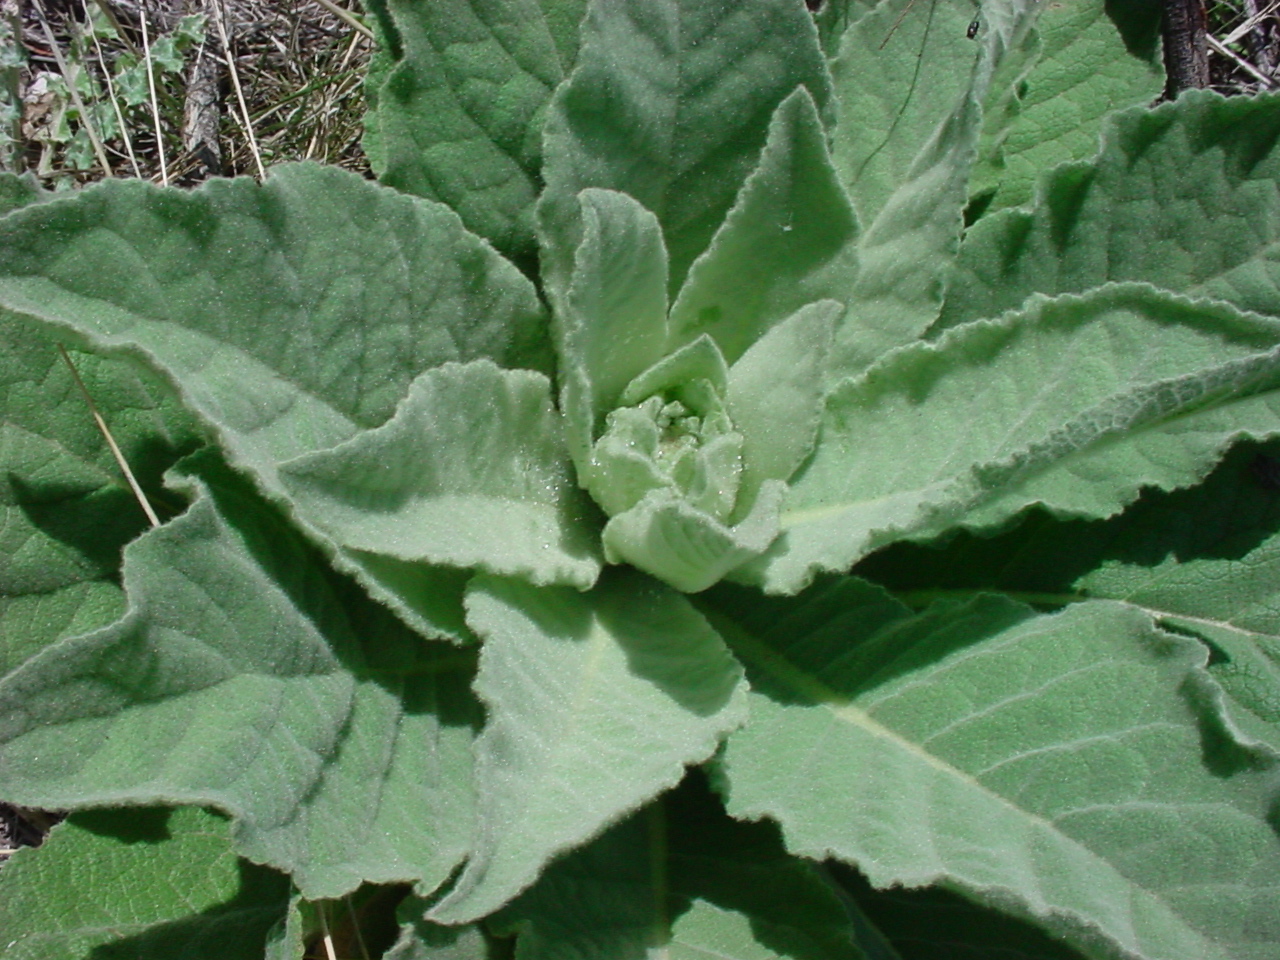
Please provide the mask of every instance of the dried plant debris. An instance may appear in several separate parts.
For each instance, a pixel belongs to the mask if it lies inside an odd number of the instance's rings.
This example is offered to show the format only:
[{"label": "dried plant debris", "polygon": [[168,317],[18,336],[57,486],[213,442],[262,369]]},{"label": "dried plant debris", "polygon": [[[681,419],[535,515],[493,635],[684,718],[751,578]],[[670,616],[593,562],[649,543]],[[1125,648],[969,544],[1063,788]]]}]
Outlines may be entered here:
[{"label": "dried plant debris", "polygon": [[21,846],[37,846],[41,843],[51,827],[61,819],[60,815],[17,807],[0,802],[0,864]]},{"label": "dried plant debris", "polygon": [[1280,83],[1280,0],[1220,0],[1206,5],[1211,86],[1225,94],[1244,94],[1277,89]]},{"label": "dried plant debris", "polygon": [[362,172],[368,169],[360,145],[364,105],[360,86],[372,42],[358,15],[314,0],[33,0],[3,19],[3,27],[22,42],[4,45],[10,56],[0,59],[0,119],[4,169],[33,172],[55,189],[113,176],[143,177],[160,182],[191,184],[214,175],[252,174],[285,160],[314,159]]}]

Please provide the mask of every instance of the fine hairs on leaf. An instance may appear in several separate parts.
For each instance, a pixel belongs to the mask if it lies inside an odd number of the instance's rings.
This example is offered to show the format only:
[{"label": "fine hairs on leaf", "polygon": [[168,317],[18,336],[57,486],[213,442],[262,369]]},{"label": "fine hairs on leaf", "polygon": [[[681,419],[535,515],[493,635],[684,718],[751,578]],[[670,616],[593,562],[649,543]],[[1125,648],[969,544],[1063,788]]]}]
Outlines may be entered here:
[{"label": "fine hairs on leaf", "polygon": [[1280,273],[1280,97],[1193,92],[1155,107],[1157,5],[1017,0],[831,0],[813,13],[799,0],[369,0],[366,148],[380,182],[314,163],[266,164],[262,175],[181,189],[122,179],[50,194],[33,179],[0,174],[0,802],[68,813],[40,848],[21,848],[0,867],[0,955],[9,960],[644,958],[784,960],[1280,960],[1280,494]]}]

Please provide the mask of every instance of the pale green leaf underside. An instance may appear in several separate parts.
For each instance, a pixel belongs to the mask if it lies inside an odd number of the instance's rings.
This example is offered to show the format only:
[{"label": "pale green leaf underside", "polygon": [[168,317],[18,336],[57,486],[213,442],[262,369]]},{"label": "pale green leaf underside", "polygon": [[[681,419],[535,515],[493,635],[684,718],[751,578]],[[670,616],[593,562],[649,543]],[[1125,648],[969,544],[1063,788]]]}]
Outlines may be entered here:
[{"label": "pale green leaf underside", "polygon": [[671,289],[678,289],[695,257],[708,245],[758,158],[774,108],[798,86],[805,86],[822,109],[829,103],[830,81],[812,20],[802,5],[759,0],[720,5],[693,0],[612,0],[591,5],[583,23],[577,68],[552,99],[544,132],[546,190],[538,214],[544,249],[544,274],[552,290],[562,283],[578,240],[576,198],[581,189],[596,187],[627,192],[659,218],[668,245]]},{"label": "pale green leaf underside", "polygon": [[445,2],[438,0],[385,0],[382,6],[393,27],[394,49],[380,53],[390,61],[372,91],[368,146],[381,181],[396,189],[449,204],[469,227],[507,255],[526,260],[534,254],[533,207],[539,186],[538,170],[541,153],[541,125],[547,101],[568,70],[576,50],[576,27],[584,8],[583,0],[496,0]]},{"label": "pale green leaf underside", "polygon": [[52,809],[111,804],[186,803],[216,805],[234,814],[238,849],[246,856],[287,869],[307,896],[338,896],[365,881],[423,881],[428,889],[441,882],[464,854],[470,803],[469,779],[472,705],[460,687],[469,661],[442,645],[427,645],[350,586],[325,571],[323,562],[224,469],[204,461],[190,483],[197,500],[183,516],[133,543],[126,553],[124,580],[131,608],[117,624],[52,647],[0,681],[0,795],[18,803]]},{"label": "pale green leaf underside", "polygon": [[1004,211],[981,219],[966,237],[939,324],[939,328],[1017,308],[1032,293],[1082,292],[1110,281],[1144,281],[1169,290],[1225,300],[1243,309],[1280,316],[1280,273],[1276,269],[1280,196],[1275,184],[1280,176],[1280,116],[1274,95],[1226,98],[1205,91],[1194,91],[1152,110],[1133,110],[1115,115],[1104,132],[1102,151],[1096,160],[1057,168],[1041,185],[1035,209]]},{"label": "pale green leaf underside", "polygon": [[686,765],[703,761],[713,752],[722,736],[744,720],[745,691],[739,668],[718,636],[679,594],[632,571],[615,571],[585,594],[558,587],[537,589],[519,581],[485,577],[475,579],[468,593],[468,621],[484,641],[476,690],[487,707],[487,725],[476,743],[478,819],[470,860],[452,891],[431,910],[431,918],[452,924],[484,916],[530,885],[550,858],[592,837],[613,821],[679,781]]},{"label": "pale green leaf underside", "polygon": [[1036,501],[1076,515],[1110,516],[1135,498],[1141,486],[1183,487],[1203,477],[1232,438],[1248,431],[1259,437],[1280,429],[1272,349],[1280,338],[1277,322],[1240,314],[1224,304],[1193,303],[1140,286],[1114,286],[1083,297],[1043,301],[999,321],[967,325],[937,343],[906,347],[829,397],[818,451],[794,481],[782,515],[783,535],[750,573],[772,591],[792,592],[819,570],[842,570],[874,548],[897,539],[933,536],[958,523],[989,528]]},{"label": "pale green leaf underside", "polygon": [[111,811],[78,816],[56,827],[40,850],[22,850],[5,863],[0,879],[0,949],[7,960],[78,960],[101,956],[104,949],[139,960],[166,960],[179,956],[192,960],[254,960],[261,957],[266,932],[284,914],[289,894],[287,878],[237,861],[227,821],[198,808],[172,810]]},{"label": "pale green leaf underside", "polygon": [[296,506],[310,522],[346,548],[401,559],[526,577],[536,583],[563,583],[586,589],[601,569],[590,511],[575,483],[551,402],[549,381],[531,371],[505,371],[484,360],[465,365],[447,364],[426,372],[414,384],[394,417],[383,427],[361,434],[334,450],[317,453],[281,466],[281,479]]},{"label": "pale green leaf underside", "polygon": [[[1032,920],[1090,953],[1196,960],[1268,957],[1280,935],[1280,840],[1268,823],[1266,774],[1241,773],[1227,780],[1204,769],[1196,713],[1179,691],[1189,673],[1204,664],[1205,650],[1197,643],[1158,634],[1140,611],[1103,601],[1045,617],[992,597],[961,607],[941,607],[913,619],[883,611],[860,622],[848,603],[840,603],[840,620],[819,615],[790,627],[737,607],[748,632],[730,640],[753,668],[752,721],[729,739],[722,764],[731,814],[778,819],[792,851],[817,858],[835,856],[856,864],[877,886],[939,883]],[[850,584],[846,599],[885,606],[872,588]]]}]

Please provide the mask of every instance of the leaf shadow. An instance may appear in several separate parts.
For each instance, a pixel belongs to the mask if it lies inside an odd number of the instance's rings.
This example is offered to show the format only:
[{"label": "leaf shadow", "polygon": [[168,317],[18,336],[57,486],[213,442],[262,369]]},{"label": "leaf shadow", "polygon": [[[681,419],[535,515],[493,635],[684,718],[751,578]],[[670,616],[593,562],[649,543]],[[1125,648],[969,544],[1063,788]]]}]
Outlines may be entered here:
[{"label": "leaf shadow", "polygon": [[851,908],[887,942],[901,960],[934,960],[938,957],[999,958],[1030,960],[1083,960],[1083,955],[1029,922],[969,900],[958,893],[936,887],[875,889],[855,867],[829,860],[825,869],[847,898]]},{"label": "leaf shadow", "polygon": [[81,811],[71,815],[71,821],[78,827],[102,837],[108,837],[126,844],[156,844],[172,838],[168,823],[173,812],[172,808],[132,808],[126,809],[106,808]]},{"label": "leaf shadow", "polygon": [[285,918],[291,893],[291,884],[285,875],[242,859],[238,861],[239,883],[235,895],[228,900],[185,918],[155,925],[142,932],[98,946],[89,955],[89,960],[171,960],[182,957],[218,957],[224,960],[250,960],[263,957],[269,932]]},{"label": "leaf shadow", "polygon": [[[122,479],[98,485],[60,481],[38,481],[9,471],[5,475],[12,501],[32,525],[53,540],[66,546],[102,575],[118,575],[123,547],[149,529],[147,518]],[[166,471],[195,448],[194,443],[176,447],[156,437],[149,437],[132,446],[127,454],[130,467],[152,506],[164,517],[173,516],[186,505],[174,492],[165,488],[162,481]]]},{"label": "leaf shadow", "polygon": [[783,704],[809,705],[850,702],[864,692],[926,668],[958,652],[980,644],[1035,613],[1031,608],[994,595],[977,595],[966,600],[937,602],[917,615],[878,586],[855,576],[825,578],[795,597],[771,597],[731,584],[721,584],[704,594],[703,608],[744,664],[753,690]]},{"label": "leaf shadow", "polygon": [[[390,609],[374,600],[352,577],[336,569],[318,547],[303,538],[289,520],[218,456],[208,450],[188,460],[187,468],[207,486],[222,519],[234,529],[243,548],[264,576],[288,597],[291,605],[313,623],[329,654],[359,682],[373,682],[396,698],[407,715],[434,714],[443,725],[479,728],[482,712],[467,683],[456,682],[456,674],[473,677],[479,651],[423,637],[404,624]],[[459,579],[459,595],[466,582]]]},{"label": "leaf shadow", "polygon": [[896,592],[987,589],[1044,594],[1072,594],[1079,579],[1105,564],[1153,568],[1171,559],[1183,564],[1195,559],[1240,560],[1280,531],[1280,491],[1272,481],[1268,465],[1280,456],[1280,443],[1241,442],[1235,445],[1199,486],[1172,492],[1147,490],[1125,512],[1106,520],[1061,519],[1035,507],[1000,530],[982,533],[964,531],[928,544],[896,544],[874,553],[853,571]]}]

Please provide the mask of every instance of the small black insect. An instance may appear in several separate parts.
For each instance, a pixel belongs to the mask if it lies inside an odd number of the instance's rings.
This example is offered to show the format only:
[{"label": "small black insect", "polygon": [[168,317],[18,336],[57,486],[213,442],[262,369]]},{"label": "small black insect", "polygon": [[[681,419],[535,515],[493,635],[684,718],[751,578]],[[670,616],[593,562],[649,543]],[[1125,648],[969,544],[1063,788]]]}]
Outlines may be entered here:
[{"label": "small black insect", "polygon": [[974,39],[976,36],[980,28],[980,20],[976,18],[968,25],[966,33],[967,39]]}]

